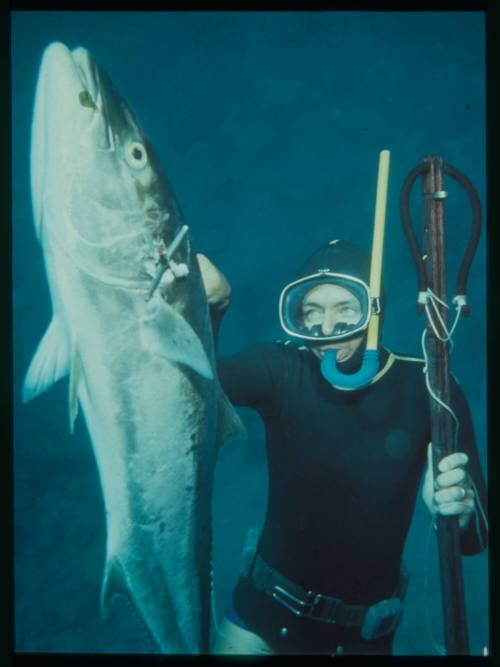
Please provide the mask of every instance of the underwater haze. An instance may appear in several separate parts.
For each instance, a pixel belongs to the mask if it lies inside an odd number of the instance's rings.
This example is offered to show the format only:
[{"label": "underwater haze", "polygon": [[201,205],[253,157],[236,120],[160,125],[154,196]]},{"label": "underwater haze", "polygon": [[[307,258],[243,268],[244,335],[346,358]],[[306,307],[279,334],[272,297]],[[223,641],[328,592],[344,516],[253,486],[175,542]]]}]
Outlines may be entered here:
[{"label": "underwater haze", "polygon": [[[105,556],[104,508],[95,461],[83,417],[78,418],[73,436],[69,432],[67,378],[27,405],[21,404],[21,388],[30,360],[51,319],[51,307],[41,250],[34,233],[29,175],[30,131],[38,68],[43,50],[52,40],[87,48],[110,76],[120,94],[129,102],[162,162],[187,221],[195,249],[207,255],[229,278],[234,297],[221,325],[218,350],[224,356],[254,343],[282,339],[277,306],[280,290],[292,278],[301,261],[324,242],[340,237],[370,249],[379,150],[392,151],[383,276],[388,301],[382,341],[392,351],[421,356],[420,340],[425,320],[416,314],[417,280],[399,220],[399,193],[406,174],[428,154],[437,154],[471,179],[485,205],[485,113],[484,14],[477,12],[281,12],[13,12],[12,13],[13,218],[15,582],[16,651],[148,653],[154,650],[143,627],[122,598],[115,598],[108,619],[100,619],[99,599]],[[267,479],[263,426],[255,412],[240,409],[250,438],[222,449],[217,467],[214,507],[215,590],[219,622],[238,573],[240,555],[248,529],[263,522]],[[404,555],[411,575],[403,622],[396,634],[394,653],[404,655],[437,655],[444,643],[435,537],[420,493]],[[486,474],[486,256],[484,231],[469,276],[470,317],[459,320],[450,363],[469,400],[479,453]],[[471,653],[482,655],[488,645],[488,554],[463,558]],[[464,191],[447,180],[448,295],[452,298],[455,278],[470,231],[470,207]],[[416,194],[412,205],[415,227],[421,227],[421,211]]]}]

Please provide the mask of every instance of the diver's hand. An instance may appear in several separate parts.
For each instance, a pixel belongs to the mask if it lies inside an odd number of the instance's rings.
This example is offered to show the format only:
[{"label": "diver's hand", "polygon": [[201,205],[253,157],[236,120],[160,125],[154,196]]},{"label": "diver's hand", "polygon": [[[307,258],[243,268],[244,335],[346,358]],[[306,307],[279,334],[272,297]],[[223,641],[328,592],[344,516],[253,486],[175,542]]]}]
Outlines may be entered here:
[{"label": "diver's hand", "polygon": [[432,443],[428,445],[428,460],[422,494],[424,502],[432,515],[438,514],[445,515],[458,515],[460,529],[466,528],[475,509],[475,497],[469,475],[465,469],[468,459],[467,453],[457,452],[445,457],[439,462],[438,467],[440,472],[435,481],[433,476],[432,455]]},{"label": "diver's hand", "polygon": [[209,305],[217,310],[221,310],[225,308],[229,305],[231,294],[231,288],[229,283],[220,270],[215,267],[205,255],[197,253],[197,257],[206,294]]}]

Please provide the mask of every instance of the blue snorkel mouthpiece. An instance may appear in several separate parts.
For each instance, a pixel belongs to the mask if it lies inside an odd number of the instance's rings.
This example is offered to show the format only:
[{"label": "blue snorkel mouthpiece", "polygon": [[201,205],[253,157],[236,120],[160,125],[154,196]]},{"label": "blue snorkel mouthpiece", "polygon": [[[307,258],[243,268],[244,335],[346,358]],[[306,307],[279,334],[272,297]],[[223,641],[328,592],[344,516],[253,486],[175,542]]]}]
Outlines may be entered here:
[{"label": "blue snorkel mouthpiece", "polygon": [[331,384],[342,389],[358,389],[368,385],[379,369],[379,350],[365,349],[363,356],[363,360],[360,368],[357,372],[350,374],[345,374],[337,368],[336,358],[338,349],[330,349],[325,352],[321,360],[321,371],[326,380]]}]

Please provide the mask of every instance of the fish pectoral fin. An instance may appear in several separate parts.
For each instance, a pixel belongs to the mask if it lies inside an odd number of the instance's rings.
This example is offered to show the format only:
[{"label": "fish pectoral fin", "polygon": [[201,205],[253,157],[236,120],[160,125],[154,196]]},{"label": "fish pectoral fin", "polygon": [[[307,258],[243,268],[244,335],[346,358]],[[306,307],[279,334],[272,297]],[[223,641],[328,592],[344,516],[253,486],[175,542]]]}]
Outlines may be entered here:
[{"label": "fish pectoral fin", "polygon": [[29,367],[22,389],[22,402],[26,403],[50,388],[54,383],[68,374],[70,365],[70,357],[68,339],[61,320],[54,316],[38,347]]},{"label": "fish pectoral fin", "polygon": [[207,354],[199,337],[186,320],[173,308],[158,297],[154,302],[154,307],[140,322],[140,334],[143,347],[151,352],[167,359],[171,362],[186,365],[202,376],[210,380],[214,379],[214,373]]},{"label": "fish pectoral fin", "polygon": [[73,345],[71,360],[71,364],[69,388],[69,420],[70,432],[74,434],[74,426],[78,413],[78,386],[80,379],[82,376],[82,361],[76,345]]},{"label": "fish pectoral fin", "polygon": [[130,592],[126,583],[126,579],[123,568],[118,558],[114,557],[107,561],[105,571],[104,578],[101,590],[100,605],[101,617],[105,620],[109,613],[111,602],[115,595],[123,595],[130,599]]},{"label": "fish pectoral fin", "polygon": [[221,392],[218,407],[218,415],[217,436],[216,441],[219,447],[231,440],[236,439],[247,439],[248,435],[247,431],[241,419],[233,406],[225,394]]}]

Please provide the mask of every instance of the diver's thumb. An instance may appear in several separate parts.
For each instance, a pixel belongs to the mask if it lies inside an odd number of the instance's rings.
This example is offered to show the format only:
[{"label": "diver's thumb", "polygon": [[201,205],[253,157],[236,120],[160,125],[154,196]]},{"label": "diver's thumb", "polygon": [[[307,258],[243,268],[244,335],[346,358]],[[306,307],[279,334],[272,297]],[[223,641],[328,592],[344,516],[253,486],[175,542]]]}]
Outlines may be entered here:
[{"label": "diver's thumb", "polygon": [[427,466],[424,479],[422,494],[423,500],[431,514],[436,513],[436,507],[433,496],[434,496],[434,479],[433,472],[432,449],[432,442],[429,442],[427,450]]}]

